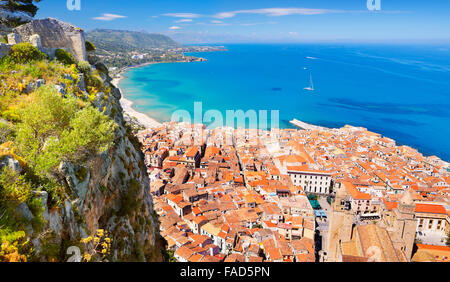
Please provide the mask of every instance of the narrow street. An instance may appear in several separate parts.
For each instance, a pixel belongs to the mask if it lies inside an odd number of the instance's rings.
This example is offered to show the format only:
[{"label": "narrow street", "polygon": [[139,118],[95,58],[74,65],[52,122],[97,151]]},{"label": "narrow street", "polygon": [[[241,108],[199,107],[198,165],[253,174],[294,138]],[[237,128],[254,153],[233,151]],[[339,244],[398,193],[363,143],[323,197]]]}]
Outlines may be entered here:
[{"label": "narrow street", "polygon": [[320,240],[321,244],[316,244],[317,250],[317,252],[321,251],[327,252],[326,246],[327,248],[326,240],[327,242],[328,225],[328,221],[329,213],[331,209],[331,207],[327,201],[326,197],[319,197],[317,200],[319,203],[322,209],[325,213],[327,216],[326,218],[322,218],[316,217],[316,221],[317,227],[316,226],[317,235]]}]

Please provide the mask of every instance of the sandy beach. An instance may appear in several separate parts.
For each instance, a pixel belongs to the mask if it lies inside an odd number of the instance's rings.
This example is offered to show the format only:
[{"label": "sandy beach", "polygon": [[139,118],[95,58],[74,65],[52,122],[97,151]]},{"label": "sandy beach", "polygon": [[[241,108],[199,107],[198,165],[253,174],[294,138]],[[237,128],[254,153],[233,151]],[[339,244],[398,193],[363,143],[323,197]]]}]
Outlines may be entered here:
[{"label": "sandy beach", "polygon": [[122,97],[120,101],[121,105],[123,109],[129,116],[134,117],[143,125],[147,128],[153,128],[161,126],[162,124],[154,119],[143,113],[137,111],[132,107],[133,103],[133,102],[125,98],[125,92],[120,89],[119,84],[120,80],[124,78],[122,73],[124,73],[130,69],[147,65],[151,64],[153,63],[146,63],[148,64],[143,64],[138,66],[127,68],[124,70],[117,76],[113,79],[111,83],[115,86],[121,91]]}]

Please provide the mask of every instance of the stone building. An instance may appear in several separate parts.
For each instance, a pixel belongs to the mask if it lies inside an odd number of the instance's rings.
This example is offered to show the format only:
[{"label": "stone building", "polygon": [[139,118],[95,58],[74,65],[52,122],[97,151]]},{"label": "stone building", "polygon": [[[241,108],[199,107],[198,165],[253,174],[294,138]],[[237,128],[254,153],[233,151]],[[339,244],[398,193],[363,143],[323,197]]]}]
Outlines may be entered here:
[{"label": "stone building", "polygon": [[332,180],[331,174],[323,171],[311,170],[303,166],[287,166],[287,173],[290,177],[294,186],[301,186],[305,192],[317,194],[328,195],[330,191]]},{"label": "stone building", "polygon": [[400,200],[397,208],[393,209],[388,218],[389,220],[384,220],[368,224],[359,223],[357,216],[351,208],[348,192],[343,186],[337,190],[335,202],[331,206],[329,222],[329,227],[327,245],[327,261],[333,262],[346,261],[360,261],[393,262],[410,261],[414,244],[416,222],[414,210],[415,206],[409,191],[405,192],[404,196]]},{"label": "stone building", "polygon": [[340,246],[341,242],[345,242],[350,241],[352,235],[352,231],[354,220],[354,213],[351,211],[350,202],[345,199],[348,198],[346,189],[344,187],[340,187],[336,192],[335,200],[332,204],[329,216],[329,224],[327,246],[327,260],[331,262],[336,262],[338,255],[338,250]]},{"label": "stone building", "polygon": [[408,261],[411,259],[415,236],[416,229],[415,206],[411,193],[409,191],[405,191],[403,196],[400,200],[397,208],[393,210],[394,214],[393,213],[394,218],[392,226],[387,226],[387,230],[392,234],[392,239],[395,246],[397,248],[404,252],[406,257]]}]

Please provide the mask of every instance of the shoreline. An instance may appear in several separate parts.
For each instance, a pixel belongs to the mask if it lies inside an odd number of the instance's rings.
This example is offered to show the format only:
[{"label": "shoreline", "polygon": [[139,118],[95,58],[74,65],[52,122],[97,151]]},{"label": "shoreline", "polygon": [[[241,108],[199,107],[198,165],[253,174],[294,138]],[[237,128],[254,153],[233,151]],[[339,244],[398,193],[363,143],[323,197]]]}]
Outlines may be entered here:
[{"label": "shoreline", "polygon": [[[136,118],[138,122],[147,128],[154,128],[159,127],[163,125],[163,123],[158,121],[154,118],[144,113],[138,111],[132,107],[134,102],[130,100],[125,97],[125,92],[119,86],[120,81],[126,77],[125,74],[128,71],[135,68],[139,68],[155,64],[166,63],[188,63],[191,61],[181,61],[179,62],[149,62],[125,68],[119,71],[119,73],[115,75],[111,82],[114,86],[120,90],[121,96],[120,103],[122,107],[124,112],[130,116]],[[199,58],[198,62],[205,61],[207,59]],[[196,60],[191,62],[197,62]]]},{"label": "shoreline", "polygon": [[[152,129],[163,126],[164,122],[159,121],[147,114],[138,111],[132,107],[134,102],[126,98],[125,92],[119,86],[120,81],[124,78],[126,78],[125,73],[130,70],[136,68],[144,67],[149,65],[163,63],[170,63],[168,62],[150,62],[128,67],[123,69],[115,75],[111,83],[121,91],[121,96],[120,103],[122,107],[124,112],[128,114],[129,116],[137,119],[138,123],[142,124],[146,129]],[[327,127],[310,124],[294,118],[293,120],[288,121],[288,123],[295,128],[306,129],[323,129],[321,130],[339,129],[332,127]],[[432,157],[434,156],[445,162],[446,162],[443,158],[438,156],[440,154],[430,152],[424,153],[422,148],[405,144],[400,142],[393,138],[387,137],[395,141],[397,147],[398,146],[405,145],[415,150],[420,153],[425,157]],[[169,62],[172,63],[187,63],[185,62]],[[357,127],[359,126],[351,125],[350,126]],[[380,133],[382,136],[386,136]]]},{"label": "shoreline", "polygon": [[118,86],[120,82],[125,76],[124,74],[128,71],[134,68],[138,68],[154,64],[157,64],[157,62],[151,62],[129,67],[125,68],[116,75],[111,82],[116,88],[118,88],[121,93],[120,103],[122,107],[124,112],[130,116],[136,118],[138,122],[147,128],[155,128],[163,125],[155,119],[146,114],[142,113],[138,111],[132,107],[134,102],[130,100],[125,97],[125,91]]}]

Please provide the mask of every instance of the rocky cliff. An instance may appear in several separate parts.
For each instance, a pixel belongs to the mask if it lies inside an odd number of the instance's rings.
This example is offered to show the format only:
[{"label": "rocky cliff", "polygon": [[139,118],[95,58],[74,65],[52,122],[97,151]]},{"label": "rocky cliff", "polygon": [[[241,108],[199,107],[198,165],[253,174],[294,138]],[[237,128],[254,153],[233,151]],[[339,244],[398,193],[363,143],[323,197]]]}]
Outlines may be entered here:
[{"label": "rocky cliff", "polygon": [[[98,109],[102,109],[115,120],[119,126],[117,132],[114,147],[101,155],[93,156],[83,165],[75,165],[68,163],[61,163],[60,170],[65,177],[64,182],[66,190],[71,192],[64,204],[55,209],[49,210],[47,206],[47,196],[45,192],[40,192],[40,196],[44,205],[45,210],[43,216],[47,223],[44,233],[34,235],[33,243],[44,262],[50,258],[45,255],[50,248],[56,248],[60,253],[65,251],[67,247],[79,245],[80,240],[96,233],[98,229],[108,230],[112,239],[112,260],[153,261],[162,261],[162,243],[159,236],[157,218],[153,210],[151,195],[149,191],[149,181],[139,143],[125,123],[119,101],[122,93],[115,87],[109,96],[99,93],[93,103]],[[105,76],[104,84],[109,84],[109,77]]]},{"label": "rocky cliff", "polygon": [[33,35],[38,34],[40,38],[41,47],[50,49],[63,48],[70,52],[74,56],[77,61],[87,61],[87,55],[85,47],[85,36],[83,30],[70,24],[51,18],[35,20],[20,26],[13,29],[13,33],[19,36],[20,40],[30,42],[32,41]]},{"label": "rocky cliff", "polygon": [[[36,231],[31,223],[26,227],[26,236],[31,240],[37,260],[44,261],[67,260],[70,256],[67,252],[68,248],[73,246],[82,248],[81,239],[91,236],[100,229],[107,230],[111,239],[111,254],[108,259],[120,261],[162,261],[163,244],[160,237],[157,217],[154,212],[149,187],[149,180],[144,162],[144,156],[140,149],[141,145],[124,120],[123,110],[120,104],[121,94],[113,85],[105,67],[97,63],[97,68],[104,89],[109,89],[107,93],[97,92],[94,97],[89,93],[81,72],[77,81],[77,86],[94,107],[115,121],[117,125],[113,147],[99,155],[91,155],[82,163],[62,162],[59,166],[60,183],[64,188],[65,197],[61,205],[49,207],[49,196],[45,189],[33,192],[43,203],[43,210],[44,227]],[[36,34],[40,37],[44,48],[63,48],[71,52],[80,60],[85,58],[84,36],[83,32],[57,20],[49,19],[33,21],[15,29],[14,32],[20,35],[22,41],[33,40]],[[27,204],[23,203],[17,207],[17,212],[30,221],[37,215],[32,213]],[[70,95],[71,89],[64,89],[64,84],[54,86],[64,95]],[[10,157],[4,159],[4,164],[13,167],[19,165]],[[41,79],[38,85],[34,83],[34,87],[47,83]]]}]

